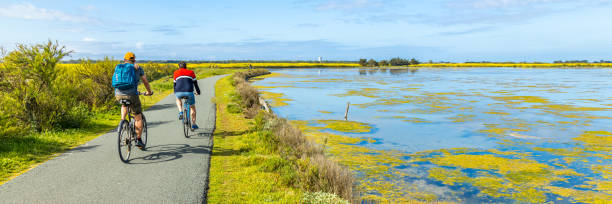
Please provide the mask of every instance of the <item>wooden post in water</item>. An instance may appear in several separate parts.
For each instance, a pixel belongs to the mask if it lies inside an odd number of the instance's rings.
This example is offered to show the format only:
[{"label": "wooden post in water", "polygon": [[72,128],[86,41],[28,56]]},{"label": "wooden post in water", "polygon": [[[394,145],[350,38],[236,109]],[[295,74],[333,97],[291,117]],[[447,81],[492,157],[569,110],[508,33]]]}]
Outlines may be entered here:
[{"label": "wooden post in water", "polygon": [[348,115],[350,104],[350,102],[347,102],[347,105],[344,118],[345,118],[345,121],[348,120]]}]

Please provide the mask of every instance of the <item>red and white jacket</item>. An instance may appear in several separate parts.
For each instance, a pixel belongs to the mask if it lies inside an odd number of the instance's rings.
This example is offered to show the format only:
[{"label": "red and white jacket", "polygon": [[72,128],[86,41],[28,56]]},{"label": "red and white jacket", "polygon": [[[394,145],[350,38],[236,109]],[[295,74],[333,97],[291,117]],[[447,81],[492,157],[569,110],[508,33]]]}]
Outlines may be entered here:
[{"label": "red and white jacket", "polygon": [[174,92],[193,92],[195,86],[196,93],[200,95],[200,90],[197,82],[195,73],[191,70],[189,70],[185,68],[179,68],[181,69],[175,71],[174,74]]}]

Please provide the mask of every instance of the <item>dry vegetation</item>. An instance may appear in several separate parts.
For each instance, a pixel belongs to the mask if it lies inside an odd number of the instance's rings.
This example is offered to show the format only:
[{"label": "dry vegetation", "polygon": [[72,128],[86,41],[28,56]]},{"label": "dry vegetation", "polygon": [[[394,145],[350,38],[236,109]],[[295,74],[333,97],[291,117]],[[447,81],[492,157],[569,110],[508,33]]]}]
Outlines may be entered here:
[{"label": "dry vegetation", "polygon": [[326,192],[335,194],[347,200],[353,200],[353,187],[354,179],[350,171],[331,160],[325,157],[323,149],[318,145],[306,139],[300,130],[292,125],[285,119],[279,118],[274,115],[261,112],[261,105],[258,100],[259,94],[256,89],[249,84],[247,80],[252,77],[269,73],[264,70],[256,70],[245,72],[239,72],[233,75],[233,82],[240,96],[246,115],[252,117],[254,113],[259,112],[255,117],[255,129],[258,131],[270,131],[271,143],[277,146],[274,148],[287,162],[288,160],[293,171],[297,172],[297,177],[295,180],[300,188],[309,192]]}]

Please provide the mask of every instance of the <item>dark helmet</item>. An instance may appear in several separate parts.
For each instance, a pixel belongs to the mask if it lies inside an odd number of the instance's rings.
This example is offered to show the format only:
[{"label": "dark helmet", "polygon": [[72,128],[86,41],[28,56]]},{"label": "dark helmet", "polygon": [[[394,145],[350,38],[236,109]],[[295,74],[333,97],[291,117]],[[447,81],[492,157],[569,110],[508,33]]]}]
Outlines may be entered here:
[{"label": "dark helmet", "polygon": [[179,67],[180,68],[186,68],[187,65],[186,62],[182,61],[181,62],[180,61],[178,65]]}]

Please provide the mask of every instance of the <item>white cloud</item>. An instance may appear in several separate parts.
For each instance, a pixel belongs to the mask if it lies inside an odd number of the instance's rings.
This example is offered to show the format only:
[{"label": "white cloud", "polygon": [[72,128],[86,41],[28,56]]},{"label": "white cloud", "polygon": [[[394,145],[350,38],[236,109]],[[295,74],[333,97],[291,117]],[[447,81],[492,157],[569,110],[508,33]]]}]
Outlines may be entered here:
[{"label": "white cloud", "polygon": [[142,42],[138,42],[135,44],[135,48],[138,50],[142,50],[144,46],[144,43]]},{"label": "white cloud", "polygon": [[85,37],[81,40],[84,42],[92,42],[96,41],[96,39],[89,37]]},{"label": "white cloud", "polygon": [[0,7],[0,16],[22,19],[33,20],[59,21],[71,22],[75,23],[96,22],[95,20],[82,16],[71,15],[60,11],[51,9],[39,8],[30,3],[25,3],[21,4],[14,4],[7,7]]},{"label": "white cloud", "polygon": [[89,5],[81,7],[81,10],[86,11],[88,12],[93,11],[97,9],[95,6],[91,5]]}]

